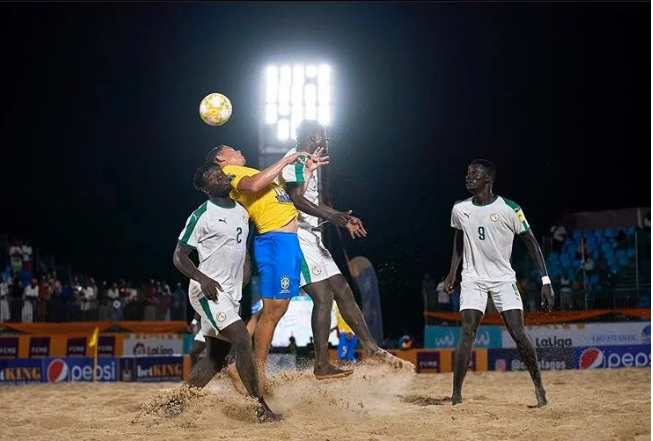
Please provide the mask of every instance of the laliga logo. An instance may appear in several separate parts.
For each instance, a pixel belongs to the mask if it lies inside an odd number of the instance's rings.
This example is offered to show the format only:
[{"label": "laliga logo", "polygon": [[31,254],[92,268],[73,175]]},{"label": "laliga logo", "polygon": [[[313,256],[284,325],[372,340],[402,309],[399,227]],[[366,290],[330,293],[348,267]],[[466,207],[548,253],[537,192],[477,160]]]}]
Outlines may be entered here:
[{"label": "laliga logo", "polygon": [[51,361],[47,369],[47,381],[50,383],[58,383],[66,380],[69,370],[68,366],[62,359],[56,359]]}]

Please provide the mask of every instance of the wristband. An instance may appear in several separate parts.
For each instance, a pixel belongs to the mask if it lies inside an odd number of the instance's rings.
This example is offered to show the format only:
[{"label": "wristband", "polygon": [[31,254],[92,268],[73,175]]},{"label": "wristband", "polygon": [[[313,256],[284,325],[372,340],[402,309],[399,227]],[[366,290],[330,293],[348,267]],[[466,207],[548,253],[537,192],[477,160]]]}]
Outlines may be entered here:
[{"label": "wristband", "polygon": [[543,276],[541,279],[543,285],[551,285],[551,281],[549,277],[547,276]]}]

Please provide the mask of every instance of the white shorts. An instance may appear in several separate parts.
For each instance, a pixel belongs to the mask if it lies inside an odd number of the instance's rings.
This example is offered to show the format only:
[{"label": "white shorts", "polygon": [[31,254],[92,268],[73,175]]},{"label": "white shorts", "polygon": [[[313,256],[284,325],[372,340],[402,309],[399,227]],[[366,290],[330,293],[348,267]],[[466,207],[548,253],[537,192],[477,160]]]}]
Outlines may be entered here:
[{"label": "white shorts", "polygon": [[214,337],[218,337],[219,331],[240,320],[239,311],[240,303],[232,298],[229,294],[223,292],[218,294],[218,301],[212,301],[203,296],[198,299],[191,298],[190,301],[193,308],[201,317],[201,330],[197,333],[205,336]]},{"label": "white shorts", "polygon": [[304,228],[298,228],[298,235],[300,246],[303,256],[301,267],[301,274],[300,287],[327,279],[335,275],[341,274],[329,251],[323,245],[321,239],[321,234],[309,230]]},{"label": "white shorts", "polygon": [[521,296],[514,282],[507,281],[495,282],[468,280],[463,279],[461,283],[460,300],[460,310],[469,309],[474,309],[485,313],[488,301],[488,296],[490,295],[497,310],[500,313],[504,311],[515,309],[523,310],[523,304]]}]

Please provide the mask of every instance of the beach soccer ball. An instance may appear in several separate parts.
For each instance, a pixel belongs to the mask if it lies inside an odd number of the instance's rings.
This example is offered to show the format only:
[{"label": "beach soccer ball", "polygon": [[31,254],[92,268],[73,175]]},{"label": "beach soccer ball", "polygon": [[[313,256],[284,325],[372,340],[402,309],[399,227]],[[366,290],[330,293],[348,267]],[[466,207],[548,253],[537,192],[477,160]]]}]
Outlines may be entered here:
[{"label": "beach soccer ball", "polygon": [[232,105],[229,99],[225,95],[218,93],[211,93],[202,99],[199,108],[199,113],[202,120],[207,124],[213,126],[220,126],[226,123],[230,118],[232,114]]}]

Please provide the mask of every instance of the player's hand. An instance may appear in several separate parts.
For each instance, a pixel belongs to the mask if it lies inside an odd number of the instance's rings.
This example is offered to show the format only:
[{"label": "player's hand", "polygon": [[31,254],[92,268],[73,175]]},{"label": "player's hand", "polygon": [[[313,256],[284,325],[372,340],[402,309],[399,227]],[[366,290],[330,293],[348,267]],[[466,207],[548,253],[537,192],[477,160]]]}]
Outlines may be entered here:
[{"label": "player's hand", "polygon": [[200,282],[202,292],[208,300],[216,301],[218,297],[218,292],[222,292],[224,291],[220,284],[216,281],[207,276],[205,276]]},{"label": "player's hand", "polygon": [[348,214],[352,211],[351,210],[347,212],[337,212],[333,213],[328,216],[328,220],[332,223],[338,227],[346,227],[352,217]]},{"label": "player's hand", "polygon": [[312,156],[310,153],[304,152],[298,152],[284,158],[287,165],[289,165],[297,163],[302,163],[304,162]]},{"label": "player's hand", "polygon": [[542,286],[541,293],[541,299],[542,299],[541,303],[542,309],[548,312],[553,311],[555,295],[551,284],[546,284]]},{"label": "player's hand", "polygon": [[454,274],[449,274],[446,278],[444,284],[444,289],[446,293],[451,295],[453,292],[456,279],[456,275]]},{"label": "player's hand", "polygon": [[305,164],[306,168],[309,172],[313,172],[317,169],[329,163],[329,156],[321,156],[324,152],[324,148],[318,147],[306,162]]},{"label": "player's hand", "polygon": [[[367,233],[363,225],[361,220],[358,218],[353,216],[349,216],[349,221],[345,227],[349,232],[352,238],[352,239],[359,238],[367,237]],[[351,213],[351,209],[348,213],[349,214]]]}]

